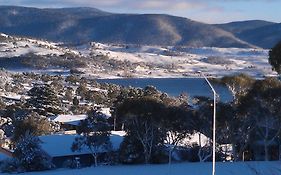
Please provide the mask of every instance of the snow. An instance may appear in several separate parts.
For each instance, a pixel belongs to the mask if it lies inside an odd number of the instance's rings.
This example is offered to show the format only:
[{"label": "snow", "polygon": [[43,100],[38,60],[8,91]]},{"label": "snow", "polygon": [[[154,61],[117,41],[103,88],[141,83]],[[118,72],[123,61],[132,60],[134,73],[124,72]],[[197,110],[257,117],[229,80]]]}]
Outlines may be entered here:
[{"label": "snow", "polygon": [[7,38],[8,38],[8,35],[4,34],[5,33],[0,33],[0,36]]},{"label": "snow", "polygon": [[60,47],[59,48],[58,43],[54,43],[46,41],[8,36],[4,34],[0,34],[3,39],[0,43],[0,57],[13,57],[31,53],[39,55],[62,55],[66,53],[72,53],[80,56],[81,54],[87,57],[91,54],[98,55],[106,55],[113,60],[125,62],[130,62],[135,66],[131,67],[124,67],[123,69],[109,70],[101,66],[98,66],[94,63],[90,63],[86,68],[80,68],[78,69],[86,74],[82,76],[88,76],[96,78],[121,78],[129,76],[139,78],[168,78],[191,77],[198,77],[197,71],[200,71],[207,76],[214,77],[221,77],[227,75],[231,75],[239,73],[245,73],[257,78],[261,78],[265,76],[277,76],[276,72],[272,71],[271,66],[268,62],[268,50],[259,48],[227,48],[205,47],[198,48],[180,47],[174,47],[148,46],[144,45],[140,46],[134,45],[124,45],[93,43],[89,49],[85,46],[77,47],[77,50]]},{"label": "snow", "polygon": [[[90,175],[94,174],[111,175],[206,175],[211,174],[212,165],[209,161],[208,163],[182,163],[172,164],[170,168],[169,168],[168,164],[154,165],[127,165],[109,166],[91,167],[79,169],[60,169],[48,171],[41,172],[37,172],[23,173],[26,175]],[[235,163],[231,162],[216,162],[216,175],[280,175],[281,171],[280,162],[239,162]],[[7,173],[2,175],[8,175]]]},{"label": "snow", "polygon": [[1,34],[1,36],[7,38],[6,40],[0,42],[0,58],[3,57],[7,58],[21,56],[29,53],[33,53],[37,55],[62,55],[66,53],[72,53],[77,55],[80,53],[79,52],[65,48],[63,48],[58,46],[57,47],[58,43],[49,42],[47,41],[24,38],[9,36],[5,34]]},{"label": "snow", "polygon": [[107,119],[111,117],[111,113],[110,110],[111,112],[110,108],[101,108],[101,112],[102,114],[103,112],[104,116],[105,114]]},{"label": "snow", "polygon": [[[182,141],[181,141],[180,145],[183,146],[189,145],[190,146],[194,144],[200,145],[199,143],[201,142],[201,144],[202,147],[208,144],[210,139],[211,138],[209,138],[203,134],[198,132],[196,133],[195,133],[191,135],[187,138],[186,138]],[[200,139],[201,136],[201,140]]]},{"label": "snow", "polygon": [[0,94],[0,97],[5,98],[9,100],[21,101],[19,100],[24,99],[26,100],[30,98],[29,96],[25,95],[11,94]]},{"label": "snow", "polygon": [[59,115],[53,120],[56,122],[65,123],[73,125],[78,125],[80,122],[81,121],[86,119],[87,117],[87,115],[83,114],[79,115]]},{"label": "snow", "polygon": [[[266,76],[277,76],[276,72],[272,71],[271,66],[268,62],[268,52],[269,50],[257,48],[243,49],[245,48],[222,48],[208,47],[196,48],[174,47],[148,46],[120,45],[102,44],[94,43],[99,46],[92,50],[94,53],[106,55],[111,59],[121,61],[128,61],[138,65],[134,68],[129,68],[129,76],[140,78],[155,78],[196,77],[200,76],[196,73],[199,71],[204,72],[206,76],[219,77],[240,73],[245,73],[258,78]],[[83,70],[87,75],[92,76],[90,75],[100,78],[119,78],[126,75],[126,70],[114,70],[116,71],[97,70],[97,68],[89,66],[89,68]],[[170,51],[173,55],[172,56],[168,54]],[[213,63],[212,60],[218,60]]]},{"label": "snow", "polygon": [[[50,135],[42,136],[39,137],[42,142],[42,147],[50,156],[55,157],[61,156],[74,155],[89,154],[91,153],[87,148],[83,147],[80,152],[72,152],[71,147],[75,139],[78,135],[71,135],[58,134],[54,135]],[[122,143],[125,133],[122,131],[113,131],[110,136],[110,142],[111,140],[113,150],[115,150],[119,149],[121,143]]]}]

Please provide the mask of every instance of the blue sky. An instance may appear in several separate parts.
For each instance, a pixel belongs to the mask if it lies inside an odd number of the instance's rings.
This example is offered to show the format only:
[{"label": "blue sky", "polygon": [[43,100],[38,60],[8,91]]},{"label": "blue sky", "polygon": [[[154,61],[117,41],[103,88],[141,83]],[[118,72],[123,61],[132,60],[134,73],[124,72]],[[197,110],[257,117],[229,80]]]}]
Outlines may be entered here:
[{"label": "blue sky", "polygon": [[258,19],[276,22],[281,22],[281,0],[0,0],[0,5],[10,5],[27,6],[43,8],[68,7],[93,7],[112,12],[123,13],[161,13],[181,16],[208,23],[221,23],[235,21]]}]

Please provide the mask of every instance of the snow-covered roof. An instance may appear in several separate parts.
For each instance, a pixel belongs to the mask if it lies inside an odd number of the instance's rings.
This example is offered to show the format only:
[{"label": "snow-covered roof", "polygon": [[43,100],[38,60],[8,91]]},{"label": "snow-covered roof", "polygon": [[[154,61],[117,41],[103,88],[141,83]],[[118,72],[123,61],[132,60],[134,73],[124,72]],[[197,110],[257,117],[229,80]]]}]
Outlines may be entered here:
[{"label": "snow-covered roof", "polygon": [[11,100],[20,101],[22,97],[24,99],[29,99],[30,97],[25,95],[21,95],[15,94],[17,95],[0,95],[3,99],[4,98]]},{"label": "snow-covered roof", "polygon": [[101,112],[105,115],[106,115],[106,118],[110,118],[111,116],[110,108],[101,108]]},{"label": "snow-covered roof", "polygon": [[10,157],[0,152],[0,162],[6,159],[10,158]]},{"label": "snow-covered roof", "polygon": [[191,135],[187,138],[183,139],[183,140],[180,144],[181,146],[185,146],[187,145],[192,146],[190,145],[196,144],[200,145],[199,143],[201,142],[201,146],[204,146],[208,144],[210,139],[211,138],[209,138],[203,134],[199,132],[195,133]]},{"label": "snow-covered roof", "polygon": [[54,120],[54,121],[62,123],[65,123],[73,125],[78,125],[80,121],[84,120],[88,117],[87,116],[86,114],[82,114],[80,115],[58,115]]},{"label": "snow-covered roof", "polygon": [[[75,139],[78,135],[69,135],[57,134],[55,135],[51,135],[41,136],[39,137],[42,142],[42,148],[52,157],[57,157],[73,155],[89,154],[92,152],[85,147],[84,146],[80,152],[74,152],[70,149]],[[115,150],[119,149],[121,143],[122,143],[125,132],[123,131],[112,131],[111,135],[110,136],[110,140],[112,144],[112,149]],[[103,152],[102,149],[101,152]]]}]

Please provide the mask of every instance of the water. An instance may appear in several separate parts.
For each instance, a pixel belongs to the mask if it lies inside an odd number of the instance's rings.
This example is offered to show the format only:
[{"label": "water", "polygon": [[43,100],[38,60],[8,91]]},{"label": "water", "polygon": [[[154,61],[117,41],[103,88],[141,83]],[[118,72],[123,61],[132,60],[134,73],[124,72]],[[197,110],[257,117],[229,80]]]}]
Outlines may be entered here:
[{"label": "water", "polygon": [[[130,79],[101,79],[97,80],[97,82],[102,83],[111,83],[120,85],[128,87],[128,86],[137,87],[143,88],[149,85],[151,85],[155,87],[159,90],[168,94],[172,96],[177,96],[181,94],[182,93],[187,93],[190,97],[199,96],[204,96],[208,97],[213,98],[213,93],[205,80],[206,79],[200,78],[140,78],[132,78]],[[219,95],[219,99],[224,102],[229,102],[232,98],[230,93],[226,87],[218,84],[211,84],[213,85],[216,91]]]}]

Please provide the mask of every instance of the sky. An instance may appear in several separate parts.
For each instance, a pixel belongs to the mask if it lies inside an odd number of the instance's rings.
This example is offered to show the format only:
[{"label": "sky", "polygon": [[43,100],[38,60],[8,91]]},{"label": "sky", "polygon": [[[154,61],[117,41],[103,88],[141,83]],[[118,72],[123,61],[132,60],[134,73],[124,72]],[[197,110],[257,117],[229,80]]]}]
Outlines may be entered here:
[{"label": "sky", "polygon": [[139,14],[148,13],[167,14],[185,17],[195,20],[207,23],[224,23],[233,21],[252,20],[258,19],[260,20],[264,20],[281,23],[281,0],[0,0],[0,5],[11,5],[44,8],[80,7],[92,7],[111,12],[120,13],[141,13]]}]

